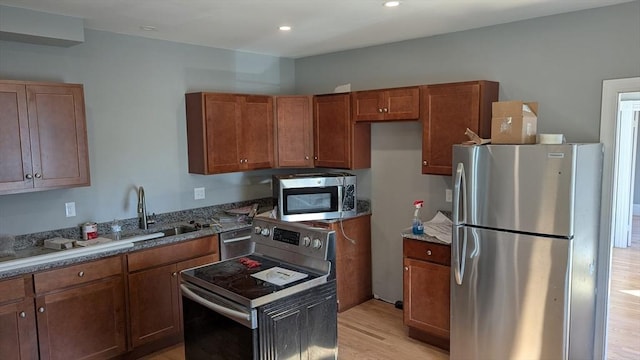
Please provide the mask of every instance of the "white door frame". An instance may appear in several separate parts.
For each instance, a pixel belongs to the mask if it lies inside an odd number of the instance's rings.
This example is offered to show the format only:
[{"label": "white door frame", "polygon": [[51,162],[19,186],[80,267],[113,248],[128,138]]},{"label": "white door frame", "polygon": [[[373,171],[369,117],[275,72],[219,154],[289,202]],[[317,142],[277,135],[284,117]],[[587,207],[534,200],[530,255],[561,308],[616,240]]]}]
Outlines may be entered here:
[{"label": "white door frame", "polygon": [[625,92],[635,92],[640,91],[640,77],[622,79],[603,80],[600,136],[600,141],[604,147],[601,207],[600,238],[598,250],[596,310],[594,349],[594,358],[601,359],[606,359],[608,306],[610,287],[611,253],[613,240],[612,227],[613,216],[612,207],[614,200],[614,154],[616,146],[616,134],[618,115],[618,104],[619,94]]}]

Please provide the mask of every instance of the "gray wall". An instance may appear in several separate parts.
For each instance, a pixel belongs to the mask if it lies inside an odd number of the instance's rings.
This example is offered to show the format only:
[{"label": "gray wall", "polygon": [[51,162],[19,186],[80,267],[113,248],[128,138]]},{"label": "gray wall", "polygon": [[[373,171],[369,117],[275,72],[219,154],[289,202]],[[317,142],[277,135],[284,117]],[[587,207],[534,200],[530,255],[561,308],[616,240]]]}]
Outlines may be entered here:
[{"label": "gray wall", "polygon": [[[89,187],[0,196],[0,233],[22,234],[74,226],[89,220],[101,222],[137,216],[135,186],[144,185],[146,192],[148,211],[159,213],[270,196],[270,172],[263,171],[206,176],[188,174],[184,96],[186,92],[203,90],[273,94],[290,93],[294,90],[294,60],[202,47],[87,30],[83,44],[65,48],[0,41],[0,78],[9,79],[84,83],[92,186]],[[64,202],[76,202],[77,217],[64,218]],[[193,200],[193,187],[206,187],[206,200]]]},{"label": "gray wall", "polygon": [[[636,155],[635,174],[634,195],[634,199],[633,203],[636,207],[640,206],[640,128],[637,132],[636,147]],[[634,210],[634,215],[636,215],[635,208]]]},{"label": "gray wall", "polygon": [[[602,80],[640,76],[640,1],[626,4],[524,21],[432,37],[300,59],[296,61],[296,89],[302,93],[332,92],[337,84],[352,83],[352,90],[485,79],[500,81],[500,100],[539,101],[538,132],[564,133],[570,142],[598,142],[599,138]],[[412,215],[412,200],[425,199],[423,218],[428,220],[440,208],[450,209],[451,204],[444,202],[445,188],[451,188],[451,177],[420,175],[421,127],[416,123],[388,123],[372,125],[372,170],[361,176],[370,176],[373,214],[372,225],[374,293],[386,300],[394,301],[402,298],[402,251],[400,230],[409,226]]]}]

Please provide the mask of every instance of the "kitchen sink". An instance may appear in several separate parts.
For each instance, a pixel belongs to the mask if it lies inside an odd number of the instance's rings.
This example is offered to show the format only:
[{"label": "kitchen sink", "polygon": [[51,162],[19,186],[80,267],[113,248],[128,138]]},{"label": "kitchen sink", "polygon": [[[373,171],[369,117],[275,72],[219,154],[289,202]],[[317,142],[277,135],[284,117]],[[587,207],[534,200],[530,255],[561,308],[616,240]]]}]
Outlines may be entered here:
[{"label": "kitchen sink", "polygon": [[193,232],[198,230],[195,226],[181,225],[179,226],[174,227],[167,229],[159,231],[165,235],[163,237],[173,236],[176,235]]}]

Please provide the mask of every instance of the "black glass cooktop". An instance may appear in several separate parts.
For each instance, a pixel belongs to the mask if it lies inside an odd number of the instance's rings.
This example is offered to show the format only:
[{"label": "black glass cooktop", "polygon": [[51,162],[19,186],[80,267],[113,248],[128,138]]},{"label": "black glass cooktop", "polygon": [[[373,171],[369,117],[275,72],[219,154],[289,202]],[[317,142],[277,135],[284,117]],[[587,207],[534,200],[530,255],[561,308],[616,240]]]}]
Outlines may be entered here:
[{"label": "black glass cooktop", "polygon": [[[295,267],[289,264],[276,261],[255,255],[248,255],[243,257],[231,259],[201,267],[185,271],[181,274],[185,279],[193,278],[197,279],[200,284],[204,283],[213,285],[231,292],[247,299],[253,300],[267,295],[314,279],[321,276],[300,268]],[[276,266],[285,269],[306,274],[305,278],[281,286],[265,281],[256,278],[250,275],[272,268]]]}]

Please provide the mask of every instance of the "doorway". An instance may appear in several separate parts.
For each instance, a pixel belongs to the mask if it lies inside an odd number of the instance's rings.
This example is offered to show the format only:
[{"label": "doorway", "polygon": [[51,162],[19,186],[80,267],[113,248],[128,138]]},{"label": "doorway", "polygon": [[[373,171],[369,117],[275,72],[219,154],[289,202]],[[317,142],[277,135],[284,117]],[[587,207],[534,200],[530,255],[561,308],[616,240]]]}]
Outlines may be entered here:
[{"label": "doorway", "polygon": [[[618,163],[622,159],[619,155],[619,148],[621,137],[630,134],[620,132],[619,102],[622,94],[640,92],[640,77],[623,79],[606,80],[603,83],[600,142],[604,144],[604,153],[602,190],[601,231],[598,253],[597,286],[599,290],[597,294],[596,319],[596,329],[594,351],[595,357],[605,359],[607,352],[607,328],[609,316],[609,305],[611,277],[611,267],[612,251],[616,220],[616,214],[618,194],[618,184],[620,167]],[[625,197],[629,198],[631,194],[627,192]]]}]

